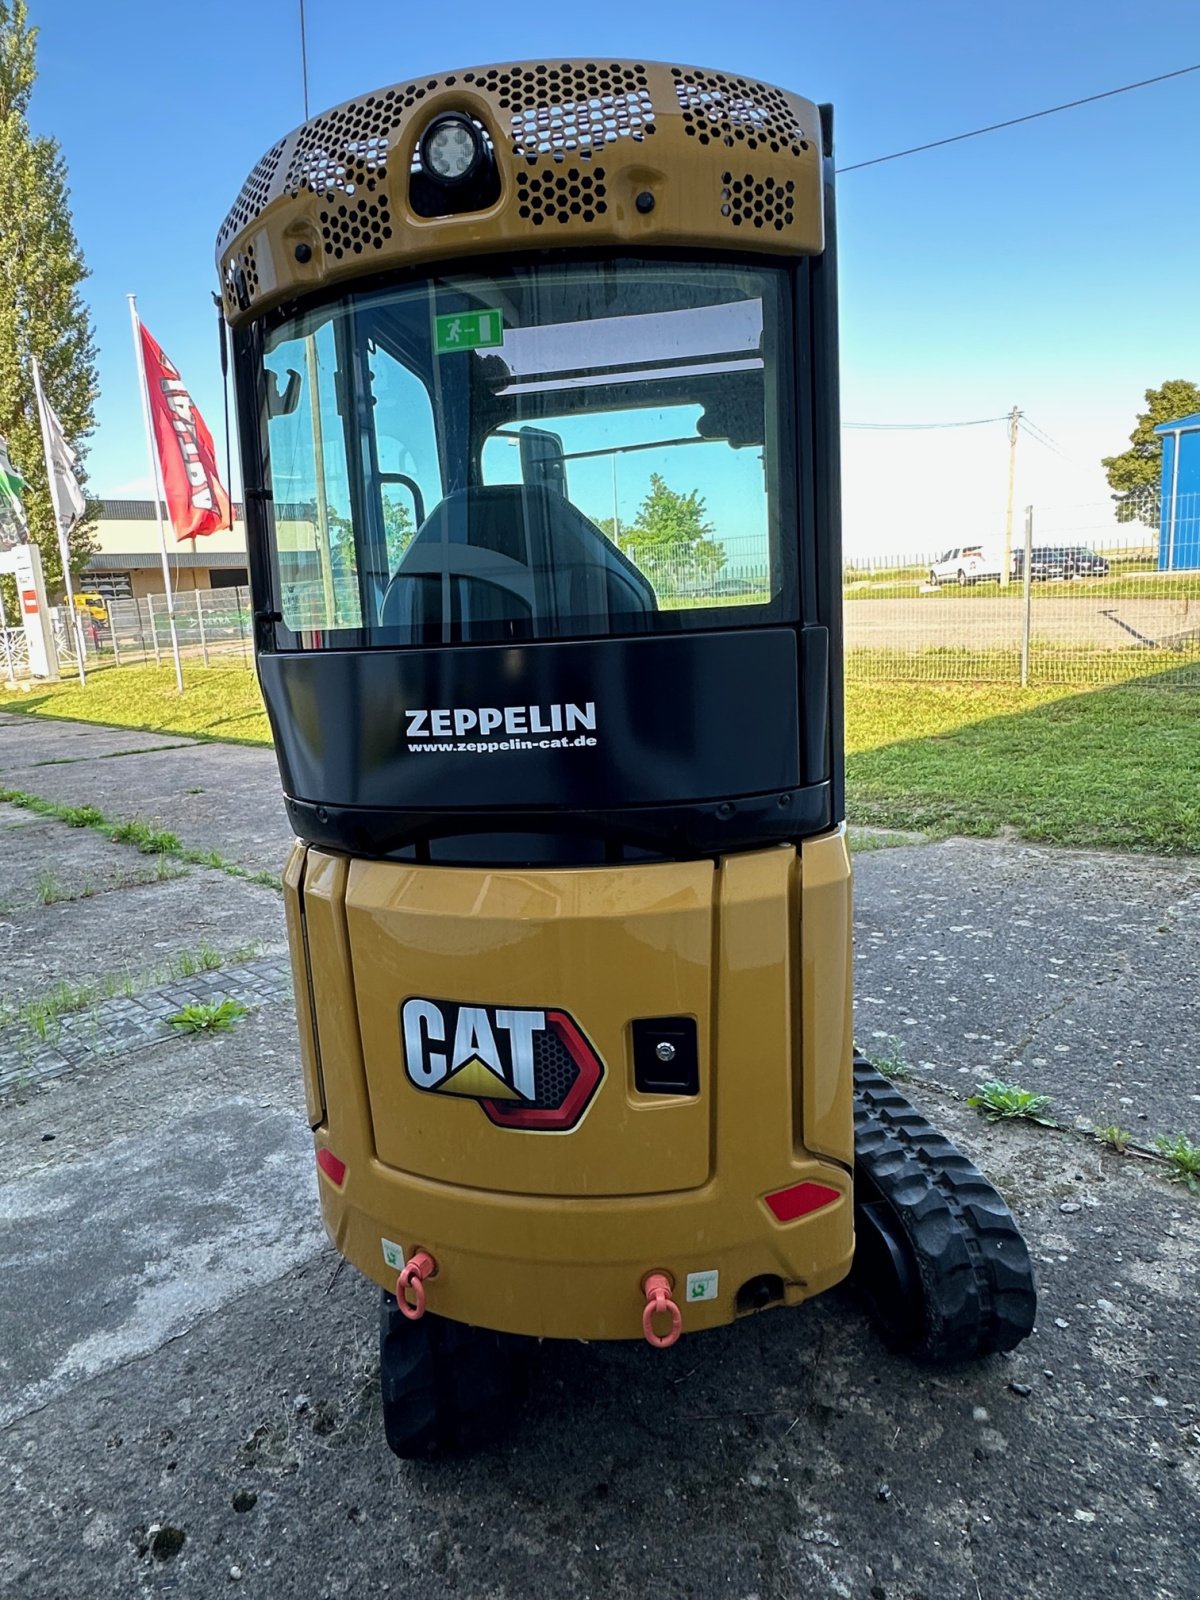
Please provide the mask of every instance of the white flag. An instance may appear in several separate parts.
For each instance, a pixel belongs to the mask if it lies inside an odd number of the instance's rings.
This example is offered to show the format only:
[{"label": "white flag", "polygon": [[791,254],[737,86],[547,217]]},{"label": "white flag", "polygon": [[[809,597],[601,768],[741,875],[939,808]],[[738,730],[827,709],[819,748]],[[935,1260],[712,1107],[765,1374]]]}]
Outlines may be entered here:
[{"label": "white flag", "polygon": [[78,458],[67,440],[59,418],[44,395],[38,365],[34,358],[33,369],[47,463],[50,491],[59,530],[63,533],[69,532],[86,512],[86,500],[74,471]]},{"label": "white flag", "polygon": [[18,544],[28,541],[28,530],[22,498],[26,483],[9,458],[7,444],[4,438],[0,436],[0,553],[10,551]]}]

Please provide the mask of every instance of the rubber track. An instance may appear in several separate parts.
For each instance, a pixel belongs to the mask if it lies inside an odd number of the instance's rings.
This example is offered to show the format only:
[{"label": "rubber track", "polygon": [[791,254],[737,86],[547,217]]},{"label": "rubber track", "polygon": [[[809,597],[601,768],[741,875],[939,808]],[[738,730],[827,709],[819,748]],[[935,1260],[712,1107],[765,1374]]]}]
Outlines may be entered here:
[{"label": "rubber track", "polygon": [[415,1324],[402,1317],[391,1294],[381,1295],[380,1322],[381,1388],[387,1442],[394,1453],[403,1458],[430,1458],[479,1448],[495,1441],[513,1415],[519,1394],[519,1343],[496,1333],[459,1324],[428,1314]]},{"label": "rubber track", "polygon": [[1004,1199],[961,1151],[929,1122],[868,1060],[856,1054],[854,1066],[855,1162],[860,1202],[881,1201],[894,1221],[919,1278],[924,1300],[923,1329],[906,1352],[929,1363],[955,1363],[1014,1348],[1032,1331],[1036,1312],[1036,1291],[1027,1246]]}]

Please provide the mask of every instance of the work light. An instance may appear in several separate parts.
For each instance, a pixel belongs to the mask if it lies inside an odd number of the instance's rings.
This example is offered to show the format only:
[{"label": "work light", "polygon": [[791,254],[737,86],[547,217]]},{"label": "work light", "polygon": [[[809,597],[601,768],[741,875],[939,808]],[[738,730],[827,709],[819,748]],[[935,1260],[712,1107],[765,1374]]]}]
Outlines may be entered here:
[{"label": "work light", "polygon": [[434,120],[423,134],[420,144],[421,164],[426,171],[444,183],[457,184],[471,176],[479,165],[484,151],[482,136],[469,118],[459,113],[449,113]]}]

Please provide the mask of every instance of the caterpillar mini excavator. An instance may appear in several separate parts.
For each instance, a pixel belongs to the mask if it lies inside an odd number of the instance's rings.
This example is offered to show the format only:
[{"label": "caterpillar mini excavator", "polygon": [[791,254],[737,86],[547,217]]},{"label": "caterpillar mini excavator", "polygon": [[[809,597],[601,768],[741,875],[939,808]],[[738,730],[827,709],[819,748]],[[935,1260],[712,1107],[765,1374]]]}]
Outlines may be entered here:
[{"label": "caterpillar mini excavator", "polygon": [[382,1289],[381,1367],[387,1442],[403,1457],[469,1446],[503,1421],[528,1339],[647,1340],[653,1346],[823,1292],[853,1271],[893,1346],[941,1363],[1011,1348],[1031,1330],[1036,1300],[1026,1247],[998,1192],[851,1047],[851,876],[844,828],[835,244],[830,110],[744,76],[647,62],[565,61],[460,70],[379,90],[319,115],[275,143],[251,172],[217,238],[224,312],[232,329],[258,667],[296,843],[285,875],[305,1089],[325,1224],[339,1251]]}]

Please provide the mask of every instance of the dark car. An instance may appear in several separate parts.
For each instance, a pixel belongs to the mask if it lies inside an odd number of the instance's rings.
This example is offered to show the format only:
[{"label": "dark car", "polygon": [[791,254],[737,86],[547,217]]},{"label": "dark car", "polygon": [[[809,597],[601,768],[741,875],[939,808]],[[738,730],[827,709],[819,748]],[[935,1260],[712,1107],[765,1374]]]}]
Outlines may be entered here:
[{"label": "dark car", "polygon": [[1063,553],[1071,575],[1085,577],[1108,577],[1110,569],[1109,561],[1086,547],[1068,547]]},{"label": "dark car", "polygon": [[[1086,547],[1035,547],[1031,554],[1031,577],[1034,582],[1070,579],[1076,577],[1106,577],[1109,573],[1109,562]],[[1020,579],[1024,574],[1024,550],[1018,549],[1013,552],[1013,578]]]},{"label": "dark car", "polygon": [[[1032,550],[1030,567],[1032,582],[1060,580],[1070,576],[1065,551],[1059,548],[1042,547]],[[1013,579],[1022,579],[1024,574],[1024,550],[1018,549],[1013,551]]]}]

